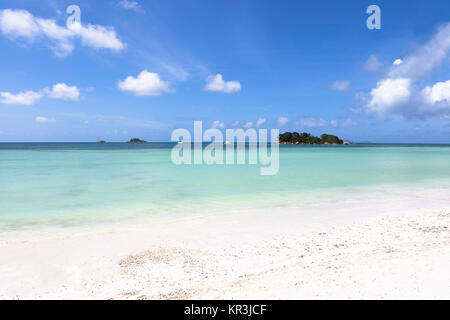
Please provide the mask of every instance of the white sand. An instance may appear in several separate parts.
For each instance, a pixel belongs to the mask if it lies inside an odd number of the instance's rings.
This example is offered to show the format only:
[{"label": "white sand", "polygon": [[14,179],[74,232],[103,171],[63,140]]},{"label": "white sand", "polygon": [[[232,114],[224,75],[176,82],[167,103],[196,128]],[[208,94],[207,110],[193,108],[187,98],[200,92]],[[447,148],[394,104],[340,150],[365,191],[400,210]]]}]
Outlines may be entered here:
[{"label": "white sand", "polygon": [[339,202],[324,202],[296,207],[225,213],[182,220],[102,227],[38,232],[7,233],[0,236],[0,299],[224,299],[268,299],[333,298],[356,299],[450,298],[450,191],[446,188],[385,193],[381,192],[361,197],[347,197]]}]

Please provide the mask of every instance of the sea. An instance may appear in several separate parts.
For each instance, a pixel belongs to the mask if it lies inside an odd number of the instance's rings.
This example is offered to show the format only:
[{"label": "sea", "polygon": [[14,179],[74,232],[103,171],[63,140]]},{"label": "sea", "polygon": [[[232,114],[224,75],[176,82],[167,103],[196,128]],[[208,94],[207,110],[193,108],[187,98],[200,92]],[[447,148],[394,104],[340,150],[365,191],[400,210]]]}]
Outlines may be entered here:
[{"label": "sea", "polygon": [[137,144],[115,143],[0,143],[0,231],[41,228],[47,226],[69,227],[73,226],[124,222],[142,218],[149,223],[153,220],[170,217],[190,217],[195,215],[273,207],[294,206],[328,200],[337,202],[345,194],[369,195],[372,190],[389,190],[410,187],[437,186],[441,188],[450,187],[450,145],[386,144],[316,145],[279,145],[279,172],[275,175],[260,175],[260,165],[244,164],[185,164],[177,165],[173,163],[171,156],[175,143],[153,143]]}]

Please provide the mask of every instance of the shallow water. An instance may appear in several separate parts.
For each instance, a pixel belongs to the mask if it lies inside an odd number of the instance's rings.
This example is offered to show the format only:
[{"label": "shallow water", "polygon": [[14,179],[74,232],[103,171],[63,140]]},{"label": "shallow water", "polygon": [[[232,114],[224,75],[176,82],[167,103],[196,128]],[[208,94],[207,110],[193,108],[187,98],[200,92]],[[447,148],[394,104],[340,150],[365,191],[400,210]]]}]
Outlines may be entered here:
[{"label": "shallow water", "polygon": [[136,217],[163,217],[173,215],[187,215],[201,213],[275,206],[330,199],[339,192],[357,192],[379,186],[406,186],[434,184],[438,181],[450,181],[450,145],[406,145],[356,144],[349,146],[304,146],[280,145],[280,166],[278,174],[273,176],[260,176],[260,165],[174,165],[171,161],[171,150],[174,144],[166,143],[133,144],[113,143],[104,144],[86,143],[25,143],[20,144],[0,144],[0,228],[11,230],[27,227],[50,225],[72,226],[87,223],[113,221]]}]

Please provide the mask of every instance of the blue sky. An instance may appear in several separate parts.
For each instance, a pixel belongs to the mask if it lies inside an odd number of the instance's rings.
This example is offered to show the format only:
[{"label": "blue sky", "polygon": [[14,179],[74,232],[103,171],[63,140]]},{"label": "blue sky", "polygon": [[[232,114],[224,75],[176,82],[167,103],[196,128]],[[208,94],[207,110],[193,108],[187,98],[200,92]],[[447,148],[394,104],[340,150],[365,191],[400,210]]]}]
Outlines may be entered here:
[{"label": "blue sky", "polygon": [[[231,128],[235,127],[278,128],[282,131],[306,131],[318,135],[325,132],[353,141],[443,143],[450,143],[450,77],[449,73],[450,43],[450,3],[446,1],[365,1],[361,0],[333,1],[199,1],[125,1],[117,0],[95,1],[45,1],[1,0],[0,11],[0,141],[125,141],[132,137],[138,137],[151,141],[169,141],[172,130],[178,128],[192,128],[194,120],[203,120],[204,127]],[[366,27],[367,7],[376,3],[381,9],[381,30],[370,30]],[[81,25],[71,28],[66,25],[66,8],[73,3],[81,8]]]}]

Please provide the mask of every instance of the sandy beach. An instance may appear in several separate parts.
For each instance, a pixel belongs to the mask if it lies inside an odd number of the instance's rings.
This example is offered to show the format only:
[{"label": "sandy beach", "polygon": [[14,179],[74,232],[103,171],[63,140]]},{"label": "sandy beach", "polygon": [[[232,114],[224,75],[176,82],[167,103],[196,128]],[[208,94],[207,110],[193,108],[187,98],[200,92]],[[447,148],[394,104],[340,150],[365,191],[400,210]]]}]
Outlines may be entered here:
[{"label": "sandy beach", "polygon": [[380,198],[378,193],[370,197],[349,197],[342,200],[308,204],[301,207],[283,207],[241,212],[229,212],[154,223],[134,223],[109,226],[36,232],[26,232],[2,234],[0,248],[0,299],[319,299],[420,299],[448,299],[450,295],[450,205],[448,189],[427,189],[392,193]]},{"label": "sandy beach", "polygon": [[[450,299],[450,17],[450,1],[396,0],[371,4],[360,1],[152,1],[130,0],[90,1],[21,1],[3,0],[0,9],[0,125],[0,300],[187,300],[183,316],[279,316],[287,310],[303,316],[301,309],[267,309],[235,303],[226,310],[206,306],[196,308],[194,300],[262,300],[383,300]],[[179,310],[163,306],[162,312]]]}]

